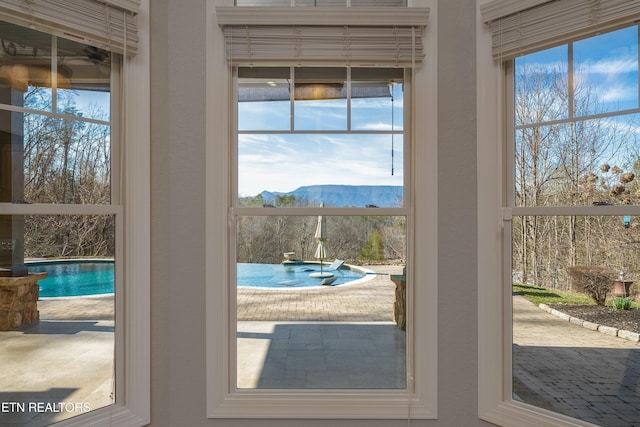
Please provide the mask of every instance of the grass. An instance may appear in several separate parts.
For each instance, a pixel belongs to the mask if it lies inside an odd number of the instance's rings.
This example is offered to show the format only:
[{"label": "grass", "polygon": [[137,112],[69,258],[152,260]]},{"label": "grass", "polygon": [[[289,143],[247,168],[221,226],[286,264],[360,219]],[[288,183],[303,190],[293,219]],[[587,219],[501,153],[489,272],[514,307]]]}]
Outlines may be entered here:
[{"label": "grass", "polygon": [[[537,305],[542,304],[556,304],[579,305],[595,305],[595,303],[590,297],[585,294],[576,292],[544,288],[535,286],[525,285],[514,283],[513,286],[513,291],[524,297],[531,302]],[[640,308],[640,304],[637,302],[633,302],[631,308]],[[612,305],[609,300],[606,305]]]},{"label": "grass", "polygon": [[595,302],[591,298],[584,294],[575,292],[558,290],[519,284],[513,284],[513,291],[524,297],[528,300],[537,305],[542,304],[561,304],[584,305],[595,305]]}]

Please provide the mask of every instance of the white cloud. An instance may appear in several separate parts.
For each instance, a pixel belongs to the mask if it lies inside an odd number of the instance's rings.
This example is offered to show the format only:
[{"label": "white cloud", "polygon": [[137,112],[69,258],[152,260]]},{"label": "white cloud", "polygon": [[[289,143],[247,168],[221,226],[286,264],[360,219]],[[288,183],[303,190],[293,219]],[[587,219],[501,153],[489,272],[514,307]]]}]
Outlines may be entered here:
[{"label": "white cloud", "polygon": [[304,185],[325,184],[371,185],[402,185],[402,152],[401,141],[395,146],[395,174],[391,176],[391,149],[388,136],[370,135],[325,135],[251,135],[251,138],[244,138],[249,135],[242,135],[241,148],[239,155],[239,194],[244,195],[255,195],[264,190],[286,192]]}]

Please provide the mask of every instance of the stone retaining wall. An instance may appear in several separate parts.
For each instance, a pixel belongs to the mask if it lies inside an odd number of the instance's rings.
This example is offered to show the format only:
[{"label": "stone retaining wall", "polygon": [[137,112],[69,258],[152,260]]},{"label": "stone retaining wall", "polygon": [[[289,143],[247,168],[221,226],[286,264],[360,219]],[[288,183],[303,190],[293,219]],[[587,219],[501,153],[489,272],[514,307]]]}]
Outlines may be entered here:
[{"label": "stone retaining wall", "polygon": [[39,273],[26,276],[18,277],[0,277],[0,331],[15,330],[25,325],[39,321],[39,313],[37,305],[39,297],[39,286],[37,281],[47,277],[47,273]]}]

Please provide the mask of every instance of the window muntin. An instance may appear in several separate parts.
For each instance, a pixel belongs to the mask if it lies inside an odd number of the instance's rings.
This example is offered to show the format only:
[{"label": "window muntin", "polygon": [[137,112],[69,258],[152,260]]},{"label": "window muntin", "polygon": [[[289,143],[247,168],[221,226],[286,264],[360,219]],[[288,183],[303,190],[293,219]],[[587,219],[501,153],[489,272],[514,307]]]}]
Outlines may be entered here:
[{"label": "window muntin", "polygon": [[[517,321],[517,303],[512,298],[511,281],[553,289],[569,289],[567,268],[577,265],[604,267],[613,272],[626,271],[632,263],[635,270],[634,221],[640,203],[636,195],[637,155],[636,140],[638,71],[637,54],[638,26],[635,26],[517,58],[507,70],[509,107],[514,113],[508,136],[505,221],[508,225],[505,252],[510,258],[504,260],[510,267],[505,276],[505,293],[513,305],[512,332],[512,365],[509,370],[512,386],[506,395],[517,394],[520,401],[568,416],[605,424],[602,414],[575,411],[574,405],[565,405],[555,387],[540,389],[538,379],[547,378],[549,364],[556,365],[562,354],[545,351],[545,343],[535,349],[532,343],[521,341],[526,328],[521,321]],[[611,379],[602,388],[620,389],[625,398],[637,398],[637,391],[625,389],[625,374],[619,363],[612,371]],[[601,398],[600,390],[590,389],[577,378],[565,378],[577,390],[583,390],[575,397],[587,406]],[[588,381],[595,379],[596,361],[585,354],[582,368]],[[572,347],[569,339],[558,336],[554,347]],[[546,366],[534,366],[527,357],[529,353]],[[609,70],[609,81],[603,78],[602,70]]]}]

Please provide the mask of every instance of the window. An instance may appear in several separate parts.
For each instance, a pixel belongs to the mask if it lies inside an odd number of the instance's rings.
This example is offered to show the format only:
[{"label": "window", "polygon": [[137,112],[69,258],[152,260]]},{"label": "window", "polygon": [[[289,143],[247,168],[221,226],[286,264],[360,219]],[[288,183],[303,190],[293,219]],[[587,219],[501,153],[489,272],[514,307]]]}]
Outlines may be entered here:
[{"label": "window", "polygon": [[[237,388],[350,389],[407,389],[406,333],[392,324],[393,314],[391,303],[371,311],[365,304],[358,308],[356,300],[366,291],[373,300],[376,283],[384,280],[388,302],[393,302],[395,291],[388,274],[402,275],[402,266],[408,263],[406,232],[413,227],[406,197],[404,166],[410,154],[404,145],[404,69],[328,68],[292,67],[288,68],[238,68],[237,163],[238,198],[232,207],[237,231],[231,240],[236,249],[235,262],[236,279]],[[270,343],[261,356],[263,368],[256,373],[257,343],[261,341]],[[282,208],[305,208],[305,215],[282,214]],[[372,281],[376,268],[369,263],[395,264],[378,271],[378,281]],[[251,334],[256,328],[269,331],[265,340]],[[323,283],[332,286],[344,285],[342,289],[322,288]],[[370,283],[361,291],[359,282]],[[295,307],[288,303],[292,299],[298,302]],[[375,211],[385,208],[384,216]],[[261,311],[254,306],[260,300]],[[342,303],[337,300],[355,300]]]},{"label": "window", "polygon": [[[603,285],[607,286],[636,269],[633,222],[639,211],[635,193],[636,134],[634,125],[638,112],[638,26],[633,23],[639,12],[637,7],[621,8],[614,2],[602,2],[597,24],[585,17],[594,16],[587,6],[570,1],[556,1],[528,9],[521,4],[508,11],[496,2],[488,2],[481,7],[483,18],[491,26],[494,64],[485,63],[479,77],[499,94],[482,105],[486,121],[499,126],[479,126],[480,141],[504,141],[494,154],[479,157],[481,188],[502,188],[502,193],[486,190],[487,203],[480,205],[479,218],[489,225],[499,216],[500,228],[481,229],[480,282],[480,387],[491,392],[481,396],[480,417],[501,425],[547,425],[558,425],[626,423],[614,409],[609,414],[594,409],[600,401],[612,409],[617,405],[603,396],[637,400],[637,390],[629,387],[624,360],[637,354],[637,344],[616,338],[615,349],[601,349],[599,333],[590,331],[589,345],[579,345],[570,339],[583,330],[567,321],[559,331],[551,332],[551,325],[538,329],[522,314],[529,307],[535,315],[543,312],[513,291],[523,294],[542,288],[556,293],[573,288],[574,271],[604,269],[612,274]],[[601,352],[607,352],[607,381],[596,380]],[[562,395],[561,387],[571,387],[571,400]],[[493,116],[503,106],[505,119]],[[487,49],[490,43],[486,34],[480,37]],[[552,374],[554,384],[541,385]],[[579,362],[571,358],[568,354],[580,354]],[[566,25],[554,28],[555,21]],[[487,330],[498,326],[499,333]],[[489,248],[503,256],[493,256]],[[492,81],[497,70],[501,77]],[[597,381],[598,388],[587,387]],[[566,375],[577,370],[581,375]]]},{"label": "window", "polygon": [[[148,421],[148,324],[149,239],[148,230],[148,148],[148,92],[143,85],[124,91],[131,79],[148,82],[146,53],[136,56],[138,47],[146,47],[146,2],[98,2],[79,0],[68,2],[52,12],[41,2],[4,2],[0,9],[0,285],[3,293],[3,317],[0,322],[3,345],[0,357],[11,375],[2,378],[3,416],[20,425],[76,424],[93,425],[109,420],[114,425],[141,425]],[[81,295],[75,299],[50,297]],[[24,298],[21,290],[25,285],[29,290]],[[105,19],[119,31],[104,25]],[[19,304],[6,304],[23,298]]]},{"label": "window", "polygon": [[[329,13],[278,8],[276,22],[266,28],[241,23],[259,16],[250,7],[236,8],[217,7],[216,15],[223,32],[211,31],[209,89],[211,94],[209,107],[208,184],[227,197],[208,201],[209,234],[207,258],[218,279],[208,282],[208,396],[210,417],[290,417],[431,418],[435,416],[435,346],[433,320],[435,258],[429,258],[436,242],[417,242],[417,230],[432,230],[433,211],[424,205],[436,192],[416,195],[415,182],[435,170],[418,171],[413,165],[420,160],[432,165],[433,130],[411,120],[418,110],[427,115],[429,100],[413,100],[413,85],[436,88],[421,57],[434,46],[423,47],[424,9],[408,13],[400,13],[398,21],[408,20],[396,32],[396,43],[388,43],[389,18],[365,8],[372,26],[344,27],[341,23],[357,21],[349,8]],[[395,286],[388,273],[406,285],[406,322],[393,323]],[[398,265],[391,269],[362,266],[367,260],[394,258]],[[345,52],[343,38],[354,37],[353,50]],[[340,20],[340,45],[335,40],[335,19]],[[404,317],[399,297],[395,319]],[[368,56],[364,46],[380,46]],[[300,37],[281,37],[293,29]],[[224,54],[228,66],[216,65]],[[264,277],[276,277],[270,285]],[[424,375],[416,381],[414,371]]]}]

